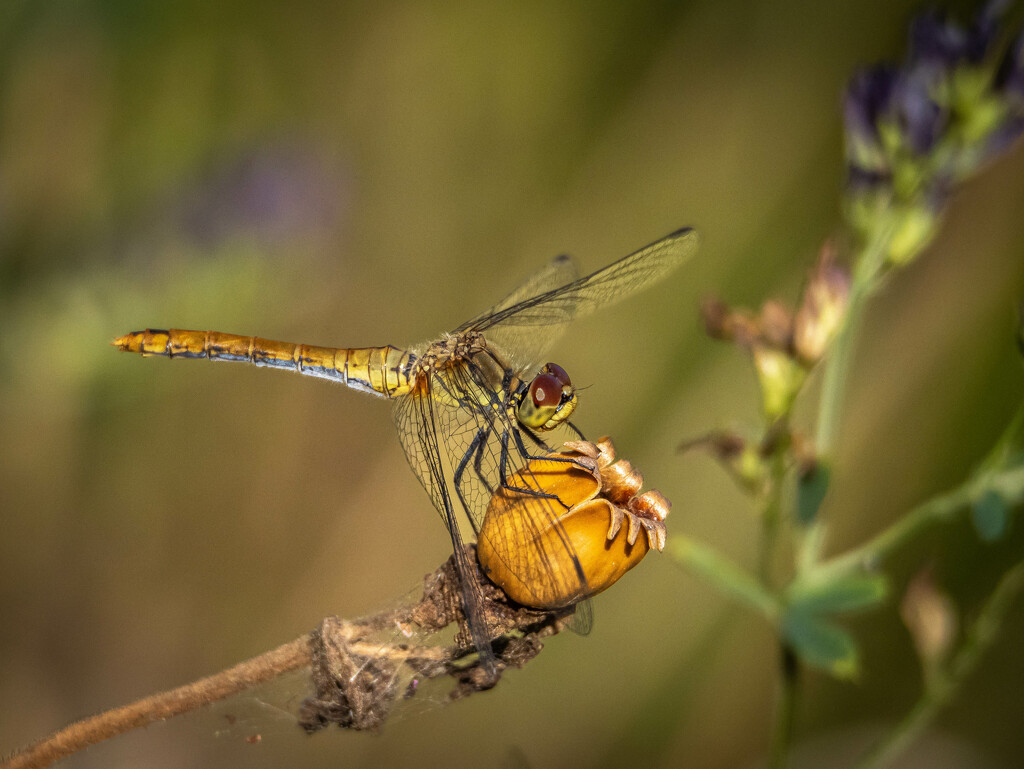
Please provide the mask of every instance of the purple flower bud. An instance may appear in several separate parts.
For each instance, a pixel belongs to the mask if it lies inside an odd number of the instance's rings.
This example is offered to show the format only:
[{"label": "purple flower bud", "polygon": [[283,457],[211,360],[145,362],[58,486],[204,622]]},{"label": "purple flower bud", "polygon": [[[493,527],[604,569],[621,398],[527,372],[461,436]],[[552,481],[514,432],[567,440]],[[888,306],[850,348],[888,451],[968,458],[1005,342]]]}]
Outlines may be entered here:
[{"label": "purple flower bud", "polygon": [[1024,114],[1019,114],[1006,120],[988,137],[985,147],[985,157],[992,157],[1006,151],[1024,132]]},{"label": "purple flower bud", "polygon": [[922,155],[931,150],[947,122],[947,111],[934,101],[932,95],[933,85],[937,78],[935,73],[929,68],[916,68],[897,80],[893,94],[894,104],[898,114],[900,128],[909,146],[915,154]]},{"label": "purple flower bud", "polygon": [[1016,39],[1000,62],[995,62],[995,45],[1008,0],[990,0],[967,28],[934,11],[922,14],[911,23],[909,56],[901,67],[881,66],[859,72],[851,81],[844,98],[844,109],[850,194],[857,196],[887,189],[938,214],[952,189],[985,162],[1007,148],[1024,130],[1024,35]]},{"label": "purple flower bud", "polygon": [[996,87],[1000,89],[1011,99],[1015,99],[1019,110],[1024,106],[1024,32],[1022,32],[1010,47],[1002,61],[995,80]]},{"label": "purple flower bud", "polygon": [[844,115],[847,133],[866,143],[874,143],[879,135],[877,125],[879,116],[887,112],[890,106],[897,79],[897,71],[893,68],[885,65],[859,71],[851,81],[844,96]]},{"label": "purple flower bud", "polygon": [[962,62],[979,63],[985,58],[998,30],[998,23],[1007,5],[1006,0],[992,0],[980,10],[971,29],[965,29],[934,11],[929,11],[914,19],[910,29],[910,48],[908,60],[911,65],[932,65],[948,69]]},{"label": "purple flower bud", "polygon": [[915,18],[911,23],[909,39],[909,61],[915,64],[933,64],[943,67],[954,64],[964,56],[969,43],[967,33],[955,24],[951,23],[934,11],[929,11]]},{"label": "purple flower bud", "polygon": [[847,181],[847,185],[852,193],[864,193],[878,188],[882,184],[891,181],[891,174],[869,170],[855,164],[851,164],[848,168]]}]

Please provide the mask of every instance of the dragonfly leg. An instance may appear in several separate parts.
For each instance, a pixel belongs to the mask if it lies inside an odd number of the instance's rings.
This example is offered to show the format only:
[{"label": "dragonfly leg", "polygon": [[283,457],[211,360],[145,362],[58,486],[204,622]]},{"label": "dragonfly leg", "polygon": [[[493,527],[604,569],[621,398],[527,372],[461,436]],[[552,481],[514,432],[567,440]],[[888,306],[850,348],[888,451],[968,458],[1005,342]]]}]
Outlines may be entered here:
[{"label": "dragonfly leg", "polygon": [[[530,429],[520,424],[519,431],[526,434],[537,447],[545,451],[550,451],[550,448],[545,441],[544,441]],[[521,434],[517,436],[517,442],[519,449],[526,458],[535,458],[526,449]]]},{"label": "dragonfly leg", "polygon": [[582,442],[587,440],[583,433],[570,421],[566,421],[565,423],[578,437]]},{"label": "dragonfly leg", "polygon": [[[543,456],[530,454],[522,438],[521,433],[525,433],[532,440],[541,448],[550,453],[550,449],[544,441],[530,430],[522,426],[519,430],[515,431],[515,435],[518,451],[528,460],[542,459],[546,461],[559,462],[573,464],[580,466],[578,462],[570,457],[562,457],[552,453]],[[582,439],[583,437],[574,426],[573,428]]]},{"label": "dragonfly leg", "polygon": [[[538,436],[530,429],[520,425],[516,435],[517,441],[517,447],[521,454],[529,460],[538,459],[542,458],[548,461],[572,463],[573,464],[578,464],[574,459],[567,457],[561,457],[554,455],[541,456],[532,454],[528,451],[520,433],[524,434],[532,440],[537,447],[547,452],[551,451],[550,447]],[[570,422],[565,422],[581,440],[587,441],[581,431]]]},{"label": "dragonfly leg", "polygon": [[509,473],[508,465],[509,461],[509,433],[515,433],[518,450],[527,462],[534,459],[550,459],[558,462],[561,458],[533,456],[528,453],[517,430],[510,430],[502,434],[501,441],[501,452],[499,466],[499,481],[502,489],[538,498],[554,499],[567,510],[571,509],[557,495],[541,491],[537,489],[523,488],[508,483]]},{"label": "dragonfly leg", "polygon": [[[516,443],[516,450],[528,460],[538,459],[579,464],[569,457],[560,457],[549,454],[544,456],[531,456],[527,450],[519,430],[509,430],[502,435],[502,445],[500,471],[501,484],[503,488],[537,497],[555,499],[566,511],[572,508],[556,495],[541,492],[537,490],[517,488],[507,483],[508,443],[509,432],[513,433]],[[555,530],[561,541],[564,548],[571,556],[577,579],[576,587],[580,590],[581,596],[586,590],[587,580],[582,567],[567,536],[566,532],[560,525],[556,525]],[[543,442],[528,429],[523,429],[539,446],[544,446]]]},{"label": "dragonfly leg", "polygon": [[[453,480],[455,489],[464,510],[468,511],[472,508],[468,505],[463,492],[463,477],[470,460],[474,457],[474,470],[487,489],[489,494],[493,494],[493,490],[483,477],[481,470],[482,456],[487,443],[487,439],[493,427],[489,425],[477,431],[477,432],[458,464],[453,473]],[[476,524],[471,514],[469,517],[475,531]]]},{"label": "dragonfly leg", "polygon": [[488,438],[493,430],[493,425],[488,425],[485,431],[485,436],[481,439],[477,448],[473,467],[477,477],[487,490],[488,494],[493,495],[495,490],[488,481],[484,474],[482,464],[485,454]]}]

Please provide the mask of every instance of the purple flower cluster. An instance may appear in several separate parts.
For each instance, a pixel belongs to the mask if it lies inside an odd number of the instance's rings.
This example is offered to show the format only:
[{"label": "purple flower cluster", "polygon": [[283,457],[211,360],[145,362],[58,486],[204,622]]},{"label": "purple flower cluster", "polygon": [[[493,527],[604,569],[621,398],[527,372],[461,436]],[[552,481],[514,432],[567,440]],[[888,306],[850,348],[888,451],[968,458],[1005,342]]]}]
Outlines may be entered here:
[{"label": "purple flower cluster", "polygon": [[902,202],[927,202],[937,211],[951,187],[988,159],[1005,149],[1024,131],[1024,35],[1019,36],[1002,56],[998,57],[999,21],[1005,4],[997,1],[988,3],[968,29],[933,11],[917,17],[911,25],[908,57],[902,66],[881,65],[858,72],[849,84],[844,99],[847,158],[851,193],[883,190]]},{"label": "purple flower cluster", "polygon": [[336,226],[341,210],[338,200],[344,198],[344,180],[310,148],[297,144],[269,144],[219,163],[199,184],[183,193],[181,204],[181,220],[184,231],[204,246],[211,247],[225,239],[243,234],[253,237],[269,245],[279,243]]}]

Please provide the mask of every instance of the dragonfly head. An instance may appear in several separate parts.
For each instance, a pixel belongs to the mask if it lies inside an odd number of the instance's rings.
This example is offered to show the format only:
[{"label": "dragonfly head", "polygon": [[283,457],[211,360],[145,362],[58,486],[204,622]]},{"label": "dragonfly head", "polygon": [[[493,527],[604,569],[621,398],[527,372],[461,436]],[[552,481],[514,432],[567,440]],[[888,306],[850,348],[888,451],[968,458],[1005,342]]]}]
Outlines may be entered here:
[{"label": "dragonfly head", "polygon": [[553,363],[547,363],[530,383],[517,410],[517,418],[520,423],[529,428],[542,431],[553,429],[566,420],[572,413],[577,403],[577,395],[568,375],[563,368]]}]

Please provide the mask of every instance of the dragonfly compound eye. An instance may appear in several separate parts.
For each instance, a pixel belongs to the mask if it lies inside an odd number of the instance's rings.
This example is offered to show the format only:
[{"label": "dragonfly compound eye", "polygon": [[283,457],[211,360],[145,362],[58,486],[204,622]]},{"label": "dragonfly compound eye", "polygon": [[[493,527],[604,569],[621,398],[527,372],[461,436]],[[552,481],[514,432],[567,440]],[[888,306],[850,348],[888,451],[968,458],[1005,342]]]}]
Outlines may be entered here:
[{"label": "dragonfly compound eye", "polygon": [[562,387],[572,388],[572,385],[569,376],[563,368],[557,364],[549,362],[542,369],[542,373],[551,375],[557,380]]},{"label": "dragonfly compound eye", "polygon": [[569,417],[576,405],[576,393],[564,370],[554,364],[548,364],[542,370],[530,383],[529,387],[518,408],[517,416],[520,423],[534,430],[549,430],[556,427]]},{"label": "dragonfly compound eye", "polygon": [[562,394],[562,385],[554,375],[542,373],[534,378],[529,389],[529,394],[536,408],[555,407],[560,403]]},{"label": "dragonfly compound eye", "polygon": [[517,416],[519,422],[529,428],[539,430],[550,429],[547,425],[555,418],[557,413],[563,406],[563,387],[556,377],[548,373],[540,373],[531,382],[518,407]]}]

